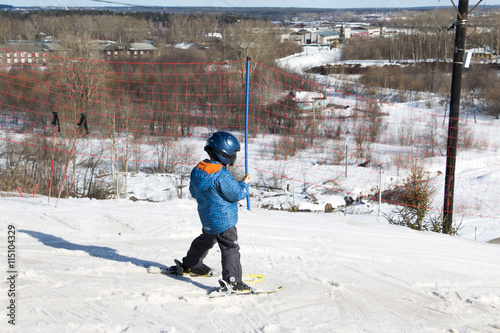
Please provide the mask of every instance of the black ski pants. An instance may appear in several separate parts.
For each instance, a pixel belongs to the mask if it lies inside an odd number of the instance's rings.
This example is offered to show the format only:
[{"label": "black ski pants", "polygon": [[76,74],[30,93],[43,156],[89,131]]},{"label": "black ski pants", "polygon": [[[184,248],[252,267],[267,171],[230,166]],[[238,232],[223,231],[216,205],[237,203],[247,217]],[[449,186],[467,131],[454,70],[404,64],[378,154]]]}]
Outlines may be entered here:
[{"label": "black ski pants", "polygon": [[242,281],[242,270],[240,260],[240,248],[238,243],[237,228],[233,227],[219,234],[210,234],[204,231],[201,235],[194,239],[187,253],[186,257],[183,258],[183,265],[187,268],[193,268],[200,267],[209,251],[217,242],[221,250],[222,272],[222,278],[228,282],[236,282],[238,283]]}]

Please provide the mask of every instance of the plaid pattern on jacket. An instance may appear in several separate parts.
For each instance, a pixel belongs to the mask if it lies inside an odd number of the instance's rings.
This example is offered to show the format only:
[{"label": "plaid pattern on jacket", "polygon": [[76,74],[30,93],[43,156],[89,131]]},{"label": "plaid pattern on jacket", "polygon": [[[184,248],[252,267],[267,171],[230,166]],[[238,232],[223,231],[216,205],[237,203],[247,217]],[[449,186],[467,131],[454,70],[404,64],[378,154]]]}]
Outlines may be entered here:
[{"label": "plaid pattern on jacket", "polygon": [[237,224],[238,216],[238,209],[237,202],[247,197],[249,190],[249,186],[244,182],[237,182],[229,171],[227,171],[220,163],[212,161],[206,160],[201,162],[192,170],[189,189],[192,196],[198,202],[198,211],[203,228],[207,233],[214,234],[219,234],[231,228]]}]

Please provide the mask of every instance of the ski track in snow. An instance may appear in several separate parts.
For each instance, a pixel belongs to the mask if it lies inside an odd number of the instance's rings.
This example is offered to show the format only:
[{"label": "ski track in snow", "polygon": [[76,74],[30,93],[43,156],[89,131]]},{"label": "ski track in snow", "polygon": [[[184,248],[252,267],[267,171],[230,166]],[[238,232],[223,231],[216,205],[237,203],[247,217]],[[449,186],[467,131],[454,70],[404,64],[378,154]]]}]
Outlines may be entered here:
[{"label": "ski track in snow", "polygon": [[[380,222],[378,217],[314,213],[293,213],[259,210],[240,210],[239,232],[244,273],[263,273],[267,278],[255,287],[265,289],[285,285],[285,290],[272,295],[218,298],[208,299],[207,292],[218,285],[216,278],[189,278],[147,273],[146,264],[171,265],[175,257],[181,259],[192,240],[201,230],[194,200],[181,200],[158,203],[131,202],[122,200],[95,201],[84,199],[60,200],[57,209],[47,205],[45,199],[0,198],[3,213],[0,219],[4,236],[7,225],[13,224],[17,227],[18,269],[18,330],[25,332],[275,332],[452,332],[498,332],[500,325],[500,247],[433,233],[418,232]],[[220,270],[220,253],[216,246],[205,259],[206,263]],[[4,319],[0,326],[1,332],[13,332]]]}]

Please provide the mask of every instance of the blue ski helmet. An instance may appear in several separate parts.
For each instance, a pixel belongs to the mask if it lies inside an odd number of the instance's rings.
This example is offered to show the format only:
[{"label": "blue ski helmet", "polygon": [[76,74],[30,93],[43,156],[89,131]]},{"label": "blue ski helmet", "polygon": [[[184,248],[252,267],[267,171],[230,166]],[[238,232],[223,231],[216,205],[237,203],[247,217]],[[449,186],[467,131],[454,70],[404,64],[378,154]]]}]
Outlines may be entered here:
[{"label": "blue ski helmet", "polygon": [[205,150],[210,156],[210,157],[219,161],[224,165],[233,165],[236,159],[237,155],[236,153],[240,150],[240,144],[237,138],[232,134],[225,131],[217,131],[212,134],[207,140]]}]

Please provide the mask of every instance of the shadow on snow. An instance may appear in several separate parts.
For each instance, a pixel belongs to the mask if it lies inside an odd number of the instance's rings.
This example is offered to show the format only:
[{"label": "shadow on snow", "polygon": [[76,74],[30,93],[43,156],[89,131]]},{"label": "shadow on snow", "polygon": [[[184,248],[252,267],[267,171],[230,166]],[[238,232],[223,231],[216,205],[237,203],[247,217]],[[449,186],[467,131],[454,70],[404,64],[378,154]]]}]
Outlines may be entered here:
[{"label": "shadow on snow", "polygon": [[[89,245],[83,245],[72,243],[62,238],[52,235],[36,231],[28,230],[18,230],[36,239],[45,245],[48,246],[59,249],[63,249],[73,251],[82,251],[93,257],[119,262],[129,262],[137,266],[145,268],[153,266],[163,268],[167,266],[156,262],[144,260],[119,254],[115,249],[108,247]],[[213,287],[205,285],[186,277],[167,274],[165,275],[175,279],[191,283],[198,287],[209,291],[213,289]]]}]

